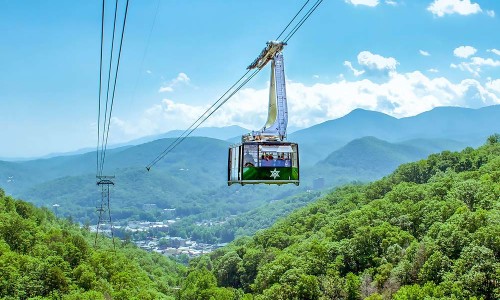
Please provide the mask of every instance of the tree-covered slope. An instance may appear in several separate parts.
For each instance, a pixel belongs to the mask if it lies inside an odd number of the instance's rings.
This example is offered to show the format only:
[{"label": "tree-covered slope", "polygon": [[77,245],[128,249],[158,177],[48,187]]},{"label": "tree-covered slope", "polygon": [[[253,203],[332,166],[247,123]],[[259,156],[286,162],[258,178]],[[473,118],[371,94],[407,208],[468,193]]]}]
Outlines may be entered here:
[{"label": "tree-covered slope", "polygon": [[400,166],[394,173],[368,185],[353,185],[340,188],[323,198],[293,213],[270,228],[258,232],[254,237],[238,240],[229,246],[192,262],[181,291],[183,299],[196,299],[195,294],[210,294],[214,287],[226,287],[225,299],[233,299],[236,295],[253,294],[254,299],[491,299],[500,299],[500,147],[498,136],[493,136],[488,144],[477,149],[467,148],[460,153],[447,151],[429,156],[428,159]]},{"label": "tree-covered slope", "polygon": [[399,165],[424,158],[430,154],[442,151],[446,149],[462,149],[466,147],[452,140],[436,139],[422,139],[410,140],[399,143],[393,143],[374,137],[364,137],[354,140],[337,150],[332,152],[323,160],[319,162],[312,167],[307,168],[303,168],[302,176],[307,182],[319,177],[323,177],[327,186],[336,186],[355,181],[366,182],[378,179],[393,172]]},{"label": "tree-covered slope", "polygon": [[424,151],[412,146],[391,143],[372,137],[365,137],[352,141],[340,149],[330,154],[324,161],[320,162],[321,165],[327,165],[336,168],[347,168],[359,173],[365,171],[367,175],[380,174],[386,174],[394,170],[398,165],[424,157],[426,153]]},{"label": "tree-covered slope", "polygon": [[99,238],[96,250],[92,244],[95,238],[92,234],[67,221],[56,219],[52,213],[44,209],[36,208],[32,205],[6,196],[0,189],[0,299],[106,299],[175,299],[175,289],[184,273],[184,267],[158,254],[144,252],[132,245],[122,244],[117,241],[117,247],[115,252],[109,239]]}]

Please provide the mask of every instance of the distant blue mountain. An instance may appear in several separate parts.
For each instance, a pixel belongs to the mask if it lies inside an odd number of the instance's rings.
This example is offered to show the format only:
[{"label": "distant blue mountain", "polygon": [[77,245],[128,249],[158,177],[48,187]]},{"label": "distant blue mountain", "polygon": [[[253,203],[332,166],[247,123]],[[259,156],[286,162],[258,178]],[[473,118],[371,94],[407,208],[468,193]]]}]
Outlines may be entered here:
[{"label": "distant blue mountain", "polygon": [[[195,130],[189,137],[205,137],[222,140],[226,140],[230,142],[234,140],[239,143],[242,135],[251,131],[235,125],[222,127],[202,127]],[[127,142],[108,145],[108,149],[114,149],[119,148],[123,149],[127,147],[138,145],[165,138],[176,138],[183,134],[185,130],[173,130],[165,133],[147,136],[132,140]],[[38,157],[0,157],[0,161],[27,161],[39,159],[46,159],[63,156],[70,156],[88,153],[89,152],[93,152],[97,149],[94,147],[88,147],[72,151],[52,153]]]},{"label": "distant blue mountain", "polygon": [[[236,125],[232,126],[222,127],[204,127],[196,129],[190,136],[193,137],[204,137],[222,140],[228,140],[233,138],[245,134],[251,131]],[[176,138],[182,135],[185,130],[174,130],[161,134],[148,136],[133,140],[126,143],[120,145],[137,145],[160,139],[165,138]]]},{"label": "distant blue mountain", "polygon": [[399,143],[392,143],[373,137],[363,137],[352,141],[329,154],[325,159],[318,162],[312,167],[303,166],[302,171],[303,178],[307,182],[311,182],[314,178],[323,177],[327,186],[337,185],[353,181],[371,181],[391,173],[401,164],[422,159],[433,153],[437,153],[446,150],[459,150],[467,146],[452,140],[440,139],[426,139],[410,140]]},{"label": "distant blue mountain", "polygon": [[390,142],[402,142],[408,140],[428,139],[439,140],[447,140],[453,143],[462,145],[475,146],[482,144],[490,134],[500,131],[500,106],[496,105],[477,109],[454,107],[439,107],[412,117],[398,119],[379,112],[357,109],[340,118],[322,123],[296,132],[289,135],[289,141],[298,142],[301,148],[301,152],[305,154],[302,159],[303,164],[312,165],[325,158],[331,152],[345,145],[352,140],[367,136],[372,136]]}]

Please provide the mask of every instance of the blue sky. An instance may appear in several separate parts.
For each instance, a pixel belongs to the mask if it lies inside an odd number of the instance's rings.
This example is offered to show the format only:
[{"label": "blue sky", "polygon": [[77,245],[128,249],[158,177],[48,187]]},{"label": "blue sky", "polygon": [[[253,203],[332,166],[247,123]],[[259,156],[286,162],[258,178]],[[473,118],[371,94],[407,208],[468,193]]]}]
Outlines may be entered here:
[{"label": "blue sky", "polygon": [[[292,38],[284,51],[291,128],[302,128],[344,115],[355,108],[376,110],[398,117],[410,116],[444,105],[476,107],[500,103],[500,0],[326,0]],[[251,1],[196,0],[184,1],[131,0],[130,4],[110,134],[110,143],[117,143],[148,135],[187,127],[232,84],[244,73],[246,67],[259,53],[267,41],[275,38],[305,1],[301,0]],[[22,1],[0,0],[0,138],[2,142],[0,157],[28,157],[95,146],[97,137],[96,129],[100,39],[100,1]],[[269,70],[265,69],[208,121],[205,126],[237,125],[256,130],[265,123]],[[107,0],[105,49],[109,51],[113,1]],[[125,1],[120,0],[121,12]]]}]

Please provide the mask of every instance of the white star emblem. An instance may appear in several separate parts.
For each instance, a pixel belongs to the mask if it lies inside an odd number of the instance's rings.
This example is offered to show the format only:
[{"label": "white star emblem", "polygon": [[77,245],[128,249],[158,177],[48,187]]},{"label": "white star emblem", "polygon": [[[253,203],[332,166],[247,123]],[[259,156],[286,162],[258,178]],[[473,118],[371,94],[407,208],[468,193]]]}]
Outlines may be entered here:
[{"label": "white star emblem", "polygon": [[280,170],[279,172],[276,168],[273,170],[271,170],[271,174],[270,177],[272,177],[275,181],[277,177],[279,177]]}]

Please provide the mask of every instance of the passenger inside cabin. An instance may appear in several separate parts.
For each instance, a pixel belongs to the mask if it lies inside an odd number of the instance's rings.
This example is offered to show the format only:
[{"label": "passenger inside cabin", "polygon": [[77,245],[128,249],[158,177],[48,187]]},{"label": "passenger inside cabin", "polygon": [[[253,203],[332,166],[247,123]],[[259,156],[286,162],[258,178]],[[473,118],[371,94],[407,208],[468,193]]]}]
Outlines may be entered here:
[{"label": "passenger inside cabin", "polygon": [[268,153],[264,153],[262,156],[261,162],[261,166],[267,167],[272,166],[273,166],[273,158],[272,154]]}]

